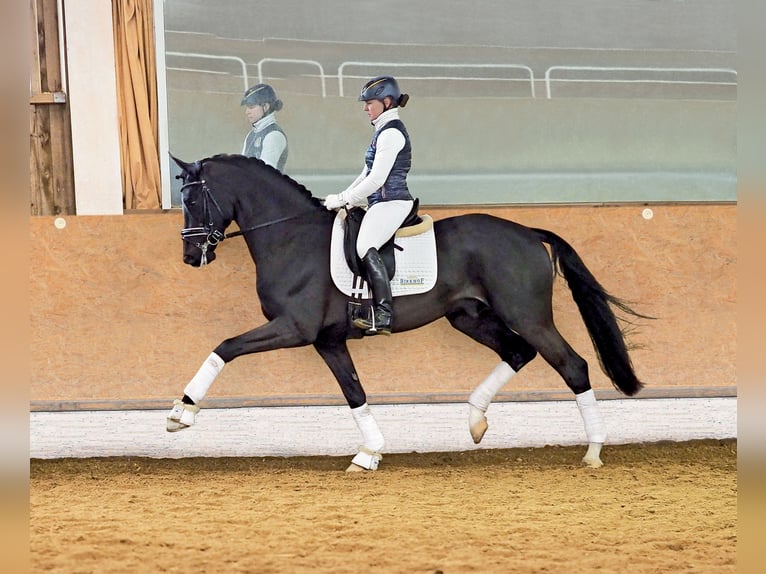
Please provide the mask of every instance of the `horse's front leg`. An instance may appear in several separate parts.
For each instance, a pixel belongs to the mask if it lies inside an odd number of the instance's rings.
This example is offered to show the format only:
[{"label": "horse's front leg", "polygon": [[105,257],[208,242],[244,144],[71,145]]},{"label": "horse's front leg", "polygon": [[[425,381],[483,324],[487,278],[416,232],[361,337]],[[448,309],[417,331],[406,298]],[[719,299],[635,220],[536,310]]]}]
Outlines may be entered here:
[{"label": "horse's front leg", "polygon": [[225,364],[242,355],[282,348],[303,346],[309,343],[297,330],[292,327],[293,323],[285,318],[277,318],[248,332],[226,340],[217,346],[207,358],[194,376],[185,387],[183,398],[175,400],[167,419],[166,427],[169,432],[182,430],[195,424],[196,416],[200,409],[197,404],[204,398],[213,382],[223,369]]},{"label": "horse's front leg", "polygon": [[351,410],[352,415],[362,436],[363,444],[347,469],[348,472],[368,470],[376,470],[382,458],[381,452],[385,442],[381,432],[366,400],[366,394],[359,380],[344,338],[321,336],[313,345],[333,373],[338,382]]}]

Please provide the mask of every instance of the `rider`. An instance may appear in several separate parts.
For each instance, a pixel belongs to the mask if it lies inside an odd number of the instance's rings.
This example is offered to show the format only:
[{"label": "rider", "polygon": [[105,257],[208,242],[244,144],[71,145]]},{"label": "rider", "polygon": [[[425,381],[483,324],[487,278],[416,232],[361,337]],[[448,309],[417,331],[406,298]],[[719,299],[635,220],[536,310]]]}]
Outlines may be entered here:
[{"label": "rider", "polygon": [[353,321],[356,326],[365,330],[367,334],[390,334],[392,321],[392,298],[390,280],[386,267],[378,251],[394,234],[408,216],[413,207],[414,201],[408,189],[406,178],[411,165],[411,148],[409,135],[399,116],[399,107],[405,107],[410,95],[401,93],[397,82],[392,76],[378,76],[365,83],[358,100],[364,102],[363,108],[375,129],[371,143],[365,155],[365,164],[361,173],[347,189],[338,194],[331,194],[324,199],[327,210],[337,209],[349,205],[367,205],[367,210],[361,224],[356,246],[358,255],[363,262],[367,282],[372,291],[374,310],[370,317],[361,317]]},{"label": "rider", "polygon": [[260,158],[266,163],[282,171],[286,162],[288,154],[288,147],[286,135],[276,121],[276,112],[282,109],[283,103],[276,95],[274,90],[270,85],[261,83],[253,86],[246,91],[241,101],[241,105],[246,106],[245,114],[252,127],[245,139],[243,146],[242,154],[246,156]]}]

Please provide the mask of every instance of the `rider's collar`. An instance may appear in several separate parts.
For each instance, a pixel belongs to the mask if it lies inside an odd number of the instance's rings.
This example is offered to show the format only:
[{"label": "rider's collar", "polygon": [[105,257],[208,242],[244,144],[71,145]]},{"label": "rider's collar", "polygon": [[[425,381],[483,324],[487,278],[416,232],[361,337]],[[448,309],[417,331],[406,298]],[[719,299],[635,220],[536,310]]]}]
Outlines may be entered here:
[{"label": "rider's collar", "polygon": [[399,118],[399,113],[398,108],[391,108],[383,112],[374,120],[372,121],[373,127],[374,125],[376,131],[379,131],[386,124],[391,121]]},{"label": "rider's collar", "polygon": [[252,129],[256,132],[260,131],[266,127],[276,122],[276,118],[274,113],[270,113],[260,119],[256,122],[252,124]]}]

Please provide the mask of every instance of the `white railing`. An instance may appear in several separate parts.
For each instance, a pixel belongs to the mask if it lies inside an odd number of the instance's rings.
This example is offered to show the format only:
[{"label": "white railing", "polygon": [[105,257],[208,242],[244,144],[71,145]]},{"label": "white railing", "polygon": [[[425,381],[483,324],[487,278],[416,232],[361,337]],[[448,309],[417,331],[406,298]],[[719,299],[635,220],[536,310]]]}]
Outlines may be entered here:
[{"label": "white railing", "polygon": [[[235,56],[222,56],[198,53],[190,53],[166,51],[164,55],[169,56],[184,57],[197,58],[215,60],[228,60],[237,62],[241,67],[244,85],[244,89],[243,92],[249,88],[249,81],[247,71],[247,64],[243,59]],[[206,73],[216,73],[214,72],[206,71]]]},{"label": "white railing", "polygon": [[[469,68],[472,69],[510,69],[521,70],[528,74],[531,94],[531,97],[535,97],[534,75],[532,69],[528,66],[516,64],[448,64],[426,63],[406,63],[345,61],[338,67],[338,76],[339,96],[344,97],[344,71],[347,66],[368,67],[381,67],[390,68],[394,67],[405,68],[422,68],[445,69]],[[435,80],[439,79],[454,80],[488,80],[486,76],[479,78],[456,76],[458,77],[450,77],[422,76],[420,77],[410,77],[406,79],[418,79]],[[493,78],[488,79],[510,81],[516,81],[519,79],[513,78]]]},{"label": "white railing", "polygon": [[[546,99],[553,99],[553,84],[631,84],[737,86],[737,70],[730,68],[704,68],[585,66],[556,65],[548,68],[544,76]],[[340,64],[337,71],[339,97],[344,97],[344,80],[352,77],[345,72],[348,67],[408,68],[433,69],[517,70],[523,72],[524,78],[515,78],[492,76],[464,76],[458,75],[444,76],[430,75],[408,76],[409,80],[494,81],[523,81],[529,83],[530,97],[536,98],[534,72],[529,66],[518,64],[450,64],[407,62],[346,61]],[[270,63],[313,66],[318,69],[322,98],[327,97],[327,76],[321,63],[315,60],[276,58],[263,58],[257,62],[258,83],[264,82],[263,66]],[[246,63],[241,57],[168,51],[166,56],[236,62],[241,70],[245,92],[250,87]],[[561,73],[571,72],[568,77],[555,76]],[[224,73],[211,70],[199,70],[206,73]],[[717,76],[722,79],[710,79]]]},{"label": "white railing", "polygon": [[313,60],[299,59],[267,58],[262,58],[257,64],[259,83],[263,83],[263,73],[262,71],[264,63],[283,63],[303,65],[309,65],[318,67],[319,71],[319,76],[321,84],[322,97],[325,98],[327,94],[326,91],[326,79],[323,67],[319,62]]},{"label": "white railing", "polygon": [[[622,84],[631,83],[679,85],[683,84],[704,85],[736,85],[737,74],[736,70],[728,68],[668,68],[646,67],[612,67],[590,66],[553,66],[546,69],[545,76],[546,95],[547,99],[552,99],[551,82],[570,83],[599,83]],[[616,73],[629,72],[647,73],[652,77],[637,77],[625,79],[609,77],[552,78],[553,73],[558,71],[589,72],[599,72]],[[677,74],[683,76],[706,74],[718,74],[734,76],[734,81],[715,81],[696,79],[685,79],[677,78],[663,79],[662,75]]]}]

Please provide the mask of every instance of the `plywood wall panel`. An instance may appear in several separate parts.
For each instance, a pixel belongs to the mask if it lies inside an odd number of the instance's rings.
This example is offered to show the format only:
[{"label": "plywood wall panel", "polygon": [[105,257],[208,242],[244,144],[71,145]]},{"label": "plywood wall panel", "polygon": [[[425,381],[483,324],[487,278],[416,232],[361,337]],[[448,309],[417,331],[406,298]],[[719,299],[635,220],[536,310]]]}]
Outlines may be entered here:
[{"label": "plywood wall panel", "polygon": [[[66,227],[58,229],[52,216],[30,218],[32,365],[30,396],[33,408],[89,408],[134,405],[164,405],[177,396],[211,350],[224,339],[263,323],[255,289],[255,268],[241,239],[226,240],[219,248],[217,261],[202,270],[181,263],[180,217],[179,212],[138,215],[66,217]],[[653,207],[653,219],[644,219],[641,206],[601,207],[500,207],[480,210],[529,225],[553,230],[571,243],[605,287],[657,320],[641,322],[630,341],[637,346],[632,357],[638,374],[652,390],[736,388],[736,205],[670,205]],[[495,355],[439,321],[415,332],[351,341],[349,345],[365,389],[377,402],[409,400],[463,400],[497,362]],[[219,404],[264,404],[337,403],[343,400],[334,379],[311,347],[241,357],[227,366],[211,388],[208,399]],[[598,367],[591,344],[564,280],[558,279],[554,295],[554,313],[559,330],[589,363],[594,388],[607,392],[612,388]],[[514,378],[504,391],[530,394],[568,391],[556,373],[539,358]],[[461,208],[426,208],[435,220],[461,213]]]}]

